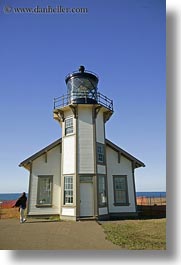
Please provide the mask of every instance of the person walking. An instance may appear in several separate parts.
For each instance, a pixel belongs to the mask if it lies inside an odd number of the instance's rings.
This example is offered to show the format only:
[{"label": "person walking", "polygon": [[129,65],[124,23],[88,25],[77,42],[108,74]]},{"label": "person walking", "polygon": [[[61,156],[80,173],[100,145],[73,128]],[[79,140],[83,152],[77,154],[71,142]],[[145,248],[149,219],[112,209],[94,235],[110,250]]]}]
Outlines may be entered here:
[{"label": "person walking", "polygon": [[18,197],[18,200],[16,202],[13,207],[19,207],[20,215],[20,223],[24,223],[26,221],[25,216],[25,212],[27,199],[26,194],[24,191],[19,199]]}]

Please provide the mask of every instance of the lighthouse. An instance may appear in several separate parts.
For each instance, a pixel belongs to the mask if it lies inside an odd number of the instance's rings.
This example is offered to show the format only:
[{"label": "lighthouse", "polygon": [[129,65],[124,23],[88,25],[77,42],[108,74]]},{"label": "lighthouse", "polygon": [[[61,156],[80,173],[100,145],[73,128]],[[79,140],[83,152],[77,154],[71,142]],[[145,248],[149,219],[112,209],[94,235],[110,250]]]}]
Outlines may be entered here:
[{"label": "lighthouse", "polygon": [[59,123],[62,129],[61,181],[61,203],[61,217],[71,216],[76,219],[79,218],[90,217],[97,218],[100,213],[99,206],[104,208],[104,212],[108,213],[107,204],[108,206],[107,189],[107,171],[106,154],[105,131],[105,124],[109,119],[113,113],[113,101],[99,92],[98,87],[99,78],[96,74],[86,70],[84,66],[80,66],[78,70],[67,75],[65,79],[67,90],[66,94],[54,99],[54,117]]},{"label": "lighthouse", "polygon": [[131,217],[137,215],[136,206],[135,173],[135,169],[145,166],[144,163],[106,138],[105,133],[105,123],[109,120],[113,113],[113,101],[98,91],[98,85],[99,79],[97,74],[86,70],[84,66],[80,66],[78,70],[69,74],[65,77],[65,81],[67,90],[65,94],[59,97],[54,99],[54,108],[53,113],[54,119],[58,121],[62,129],[62,136],[55,141],[21,162],[19,166],[23,167],[29,171],[29,181],[28,204],[27,215],[33,217],[42,216],[57,216],[64,220],[69,220],[96,219],[100,220]]}]

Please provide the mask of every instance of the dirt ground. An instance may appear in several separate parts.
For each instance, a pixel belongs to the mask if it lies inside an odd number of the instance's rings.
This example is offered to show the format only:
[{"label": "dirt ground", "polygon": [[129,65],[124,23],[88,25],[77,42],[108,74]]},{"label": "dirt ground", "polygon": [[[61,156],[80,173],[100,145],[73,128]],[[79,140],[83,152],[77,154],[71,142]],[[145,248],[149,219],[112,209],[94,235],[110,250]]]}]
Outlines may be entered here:
[{"label": "dirt ground", "polygon": [[120,250],[121,248],[113,244],[109,241],[105,239],[105,235],[102,228],[96,221],[66,222],[58,222],[36,221],[28,221],[22,224],[19,223],[19,220],[13,219],[0,219],[0,249],[3,250],[79,250],[83,249],[92,250]]}]

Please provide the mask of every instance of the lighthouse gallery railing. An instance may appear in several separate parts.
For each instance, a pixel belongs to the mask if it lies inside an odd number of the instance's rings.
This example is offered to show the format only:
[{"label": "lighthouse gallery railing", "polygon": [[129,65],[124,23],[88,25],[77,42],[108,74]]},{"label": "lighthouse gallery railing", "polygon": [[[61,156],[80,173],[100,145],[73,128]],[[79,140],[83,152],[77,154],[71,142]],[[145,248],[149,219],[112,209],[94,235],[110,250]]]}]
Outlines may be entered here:
[{"label": "lighthouse gallery railing", "polygon": [[88,95],[87,93],[83,92],[75,92],[77,93],[70,94],[66,94],[56,98],[54,98],[54,109],[60,108],[74,103],[73,101],[75,101],[72,99],[79,98],[84,98],[86,104],[86,99],[91,99],[89,98],[96,100],[97,104],[99,104],[107,108],[112,111],[113,111],[113,100],[110,99],[104,95],[99,92],[97,92],[95,96],[95,94],[92,94]]}]

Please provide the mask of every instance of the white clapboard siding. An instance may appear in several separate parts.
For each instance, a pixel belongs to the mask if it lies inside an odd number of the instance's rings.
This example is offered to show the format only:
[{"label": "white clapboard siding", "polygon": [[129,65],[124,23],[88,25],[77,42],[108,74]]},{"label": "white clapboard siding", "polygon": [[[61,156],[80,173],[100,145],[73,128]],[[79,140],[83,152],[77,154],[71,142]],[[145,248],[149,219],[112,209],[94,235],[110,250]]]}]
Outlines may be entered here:
[{"label": "white clapboard siding", "polygon": [[106,166],[104,165],[97,165],[97,173],[100,174],[106,174]]},{"label": "white clapboard siding", "polygon": [[[60,199],[61,191],[60,174],[61,170],[60,165],[61,167],[61,162],[60,145],[59,145],[54,148],[48,151],[47,154],[47,159],[45,159],[45,154],[42,155],[34,160],[33,159],[32,166],[32,171],[30,184],[29,205],[29,210],[28,214],[32,215],[51,214],[59,214],[60,212]],[[53,190],[52,207],[48,208],[36,208],[37,200],[38,179],[38,175],[49,175],[53,176]]]},{"label": "white clapboard siding", "polygon": [[79,172],[80,174],[87,173],[94,173],[94,152],[93,135],[94,134],[93,127],[92,112],[92,108],[82,107],[79,106],[78,119],[78,166]]},{"label": "white clapboard siding", "polygon": [[[118,153],[109,147],[107,145],[106,149],[107,159],[107,168],[108,188],[109,207],[109,211],[110,213],[119,212],[134,212],[136,211],[134,193],[134,187],[132,169],[132,162],[123,156],[121,156],[120,163],[118,163]],[[113,180],[113,175],[127,175],[128,193],[130,206],[114,206],[114,199]]]},{"label": "white clapboard siding", "polygon": [[102,207],[104,208],[99,208],[99,215],[104,215],[108,214],[108,210],[107,207]]},{"label": "white clapboard siding", "polygon": [[103,112],[104,111],[100,110],[97,116],[96,121],[96,141],[103,144],[105,143],[105,138],[104,125],[105,127],[103,116]]},{"label": "white clapboard siding", "polygon": [[63,158],[63,174],[74,174],[75,172],[76,155],[75,150],[76,150],[75,148],[76,136],[74,135],[70,135],[68,136],[63,138],[62,145],[62,149],[63,155],[62,160]]}]

